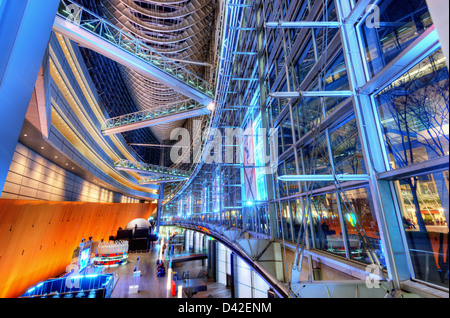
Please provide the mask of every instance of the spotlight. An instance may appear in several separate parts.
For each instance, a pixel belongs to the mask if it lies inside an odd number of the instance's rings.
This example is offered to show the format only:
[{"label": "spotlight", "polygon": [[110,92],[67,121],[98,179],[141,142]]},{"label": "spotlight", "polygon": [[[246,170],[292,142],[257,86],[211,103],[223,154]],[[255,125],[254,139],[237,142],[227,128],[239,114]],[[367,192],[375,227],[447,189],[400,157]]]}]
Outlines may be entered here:
[{"label": "spotlight", "polygon": [[212,112],[214,111],[215,107],[215,106],[214,102],[211,102],[207,107],[208,110]]}]

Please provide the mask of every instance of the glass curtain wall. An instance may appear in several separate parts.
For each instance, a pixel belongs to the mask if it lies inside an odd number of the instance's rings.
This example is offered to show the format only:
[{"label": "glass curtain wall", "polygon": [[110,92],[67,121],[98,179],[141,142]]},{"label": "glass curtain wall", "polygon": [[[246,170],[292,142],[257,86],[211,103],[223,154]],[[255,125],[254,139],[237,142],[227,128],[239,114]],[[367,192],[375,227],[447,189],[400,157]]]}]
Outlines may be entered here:
[{"label": "glass curtain wall", "polygon": [[[234,57],[233,71],[248,78],[264,77],[265,91],[259,91],[258,81],[233,82],[227,90],[227,110],[236,105],[247,105],[237,111],[228,110],[221,118],[223,124],[247,128],[250,121],[257,128],[265,121],[276,132],[278,163],[273,179],[253,169],[254,187],[258,189],[249,197],[241,169],[223,166],[219,170],[221,188],[219,212],[214,218],[212,185],[218,174],[200,172],[195,182],[202,185],[195,194],[193,213],[208,213],[207,222],[224,224],[264,234],[271,233],[277,238],[295,242],[299,240],[301,225],[305,223],[312,249],[367,265],[377,261],[386,266],[389,240],[385,240],[384,232],[396,227],[401,233],[411,277],[448,288],[448,229],[449,181],[448,158],[449,154],[448,69],[438,42],[430,51],[422,52],[414,45],[421,41],[429,41],[433,23],[424,0],[380,0],[373,2],[379,8],[380,24],[374,26],[366,21],[365,7],[372,2],[343,0],[316,1],[310,0],[284,1],[261,1],[264,21],[338,21],[343,5],[351,3],[349,12],[362,12],[355,23],[344,28],[264,28],[264,57],[257,61],[256,54],[239,54]],[[243,18],[249,31],[242,31],[235,52],[255,52],[257,45],[254,17],[257,8],[244,8]],[[295,182],[281,181],[281,175],[325,175],[334,174],[367,176],[366,180]],[[335,93],[331,96],[302,96],[287,98],[276,97],[276,93],[294,93],[299,91]],[[379,224],[384,205],[393,206],[394,224]],[[253,139],[255,166],[263,148],[259,140]],[[350,91],[357,95],[367,87],[363,106],[356,97],[337,93]],[[349,55],[356,56],[362,63],[362,71],[349,64]],[[371,119],[375,133],[370,135],[360,119]],[[275,206],[275,228],[269,228],[270,205]],[[382,197],[376,190],[379,183],[390,185]],[[254,106],[265,100],[266,117]],[[258,74],[256,64],[265,62],[264,74]],[[358,49],[348,53],[346,42],[354,43]],[[381,146],[381,153],[369,152],[373,145]],[[375,170],[374,160],[382,161],[383,168]]]},{"label": "glass curtain wall", "polygon": [[[380,128],[380,136],[385,148],[388,170],[403,169],[397,180],[392,181],[394,197],[398,199],[398,214],[403,224],[414,277],[440,285],[448,287],[448,169],[439,168],[434,172],[432,161],[448,157],[448,71],[442,51],[438,49],[424,58],[418,55],[415,64],[399,76],[392,77],[385,86],[372,95],[372,101]],[[363,132],[354,113],[352,101],[345,97],[308,97],[293,103],[278,102],[279,114],[288,114],[281,120],[275,117],[271,123],[285,125],[284,133],[280,135],[280,143],[294,145],[288,148],[283,148],[277,176],[297,173],[291,168],[295,163],[299,173],[322,175],[333,174],[367,174],[367,162],[375,154],[365,153],[360,136]],[[311,217],[308,221],[308,231],[314,248],[368,264],[372,262],[368,249],[372,250],[382,265],[386,262],[380,235],[378,220],[369,184],[363,182],[355,187],[354,182],[342,183],[343,191],[337,191],[333,182],[313,182],[311,204]],[[408,1],[401,7],[398,1],[378,1],[382,23],[380,28],[370,28],[364,23],[358,24],[360,38],[350,39],[360,43],[361,53],[366,65],[367,81],[385,69],[433,24],[424,1]],[[343,91],[351,89],[345,58],[345,49],[340,45],[333,47],[333,39],[328,39],[329,50],[333,50],[337,53],[323,51],[324,33],[303,31],[304,39],[299,48],[294,43],[284,47],[286,59],[292,58],[292,82],[297,83],[297,87],[309,90]],[[306,183],[301,183],[300,191],[291,193],[292,182],[278,181],[279,215],[278,237],[296,241],[300,228],[293,211],[301,213],[301,208],[288,208],[293,198],[306,198],[307,192]],[[414,173],[417,163],[429,162],[430,171]],[[287,132],[285,122],[289,122],[292,113],[292,132]],[[330,55],[325,64],[320,59],[326,52]],[[367,238],[368,246],[359,238],[362,232]],[[300,53],[293,59],[292,46]],[[282,105],[290,108],[289,112],[284,111]],[[317,72],[318,76],[312,76],[311,70]],[[408,168],[411,172],[405,174],[404,168]],[[378,140],[367,140],[374,143]]]},{"label": "glass curtain wall", "polygon": [[411,260],[416,278],[448,287],[448,205],[449,187],[448,170],[430,168],[426,173],[416,171],[417,164],[431,162],[449,155],[449,111],[448,94],[449,80],[448,69],[441,48],[417,63],[417,64],[375,95],[374,99],[377,109],[383,138],[390,169],[394,172],[399,169],[408,170],[406,174],[394,178],[393,184],[401,213],[401,218],[408,244]]},{"label": "glass curtain wall", "polygon": [[[377,221],[371,201],[369,185],[364,182],[348,182],[337,185],[333,181],[297,182],[287,182],[277,179],[277,193],[279,201],[277,237],[294,241],[298,240],[303,215],[302,206],[307,202],[306,197],[311,196],[311,216],[307,218],[307,231],[313,248],[368,264],[372,263],[367,248],[373,250],[383,264],[384,258]],[[277,176],[301,174],[311,175],[354,174],[367,174],[366,165],[357,121],[355,117],[351,99],[344,96],[334,97],[306,97],[288,102],[279,98],[277,114],[272,120],[272,124],[281,128],[279,143],[288,146],[281,149]],[[289,44],[283,46],[282,54],[289,65],[287,73],[292,77],[270,75],[267,79],[273,86],[286,87],[286,82],[295,83],[294,90],[302,89],[308,91],[348,91],[350,87],[344,49],[340,41],[340,35],[337,28],[316,28],[297,31]],[[327,9],[323,10],[319,2],[305,1],[305,11],[302,16],[303,21],[319,16],[318,21],[337,21],[334,1],[328,1]],[[363,246],[360,235],[365,235],[371,246]],[[329,17],[322,20],[323,15]]]},{"label": "glass curtain wall", "polygon": [[[377,75],[397,66],[397,60],[406,52],[414,57],[408,65],[400,65],[402,71],[391,76],[385,85],[373,93],[372,99],[379,126],[380,138],[384,147],[386,164],[389,176],[393,191],[393,197],[397,199],[399,222],[402,226],[411,265],[410,271],[413,278],[448,288],[449,269],[448,264],[448,211],[449,181],[448,177],[449,133],[449,75],[445,58],[439,45],[430,52],[422,53],[417,49],[418,43],[427,43],[429,37],[426,32],[434,25],[425,0],[411,0],[405,1],[383,0],[377,2],[382,23],[376,28],[363,23],[359,25],[361,52],[365,60],[366,76],[369,81]],[[425,165],[426,169],[421,169],[419,165]]]}]

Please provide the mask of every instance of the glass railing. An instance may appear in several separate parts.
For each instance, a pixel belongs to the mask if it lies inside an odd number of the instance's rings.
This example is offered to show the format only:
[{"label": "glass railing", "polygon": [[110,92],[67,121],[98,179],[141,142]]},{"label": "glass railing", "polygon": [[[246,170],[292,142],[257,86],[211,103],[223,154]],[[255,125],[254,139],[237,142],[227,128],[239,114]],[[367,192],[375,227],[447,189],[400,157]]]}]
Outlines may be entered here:
[{"label": "glass railing", "polygon": [[105,121],[101,128],[103,130],[124,126],[129,124],[141,122],[149,120],[163,117],[171,115],[203,108],[206,106],[192,100],[186,100],[181,102],[165,106],[164,108],[148,110],[145,110],[112,118]]},{"label": "glass railing", "polygon": [[186,84],[200,92],[210,97],[214,97],[214,88],[208,82],[197,76],[175,62],[164,56],[132,35],[124,31],[73,1],[67,0],[61,0],[57,13],[58,16],[92,33],[122,49],[145,61],[152,66],[157,68],[174,78]]}]

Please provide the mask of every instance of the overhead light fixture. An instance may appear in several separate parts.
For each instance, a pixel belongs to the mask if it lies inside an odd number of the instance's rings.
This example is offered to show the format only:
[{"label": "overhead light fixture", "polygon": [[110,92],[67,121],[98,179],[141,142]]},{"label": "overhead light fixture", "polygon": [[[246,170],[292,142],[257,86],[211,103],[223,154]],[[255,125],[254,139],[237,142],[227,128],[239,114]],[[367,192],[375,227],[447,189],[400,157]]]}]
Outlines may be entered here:
[{"label": "overhead light fixture", "polygon": [[215,107],[215,106],[214,102],[211,102],[207,107],[208,110],[212,112],[214,111]]}]

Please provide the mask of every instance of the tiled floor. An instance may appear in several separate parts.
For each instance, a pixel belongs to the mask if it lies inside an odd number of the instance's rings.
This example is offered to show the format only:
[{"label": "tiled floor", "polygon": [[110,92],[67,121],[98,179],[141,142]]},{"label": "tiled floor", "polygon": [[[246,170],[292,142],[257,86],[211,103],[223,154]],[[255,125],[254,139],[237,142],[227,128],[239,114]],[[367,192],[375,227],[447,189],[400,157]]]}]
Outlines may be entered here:
[{"label": "tiled floor", "polygon": [[[156,272],[157,267],[156,262],[158,255],[158,245],[154,251],[138,253],[130,253],[127,264],[106,269],[104,270],[109,273],[114,273],[118,276],[118,280],[112,294],[111,298],[173,298],[167,291],[167,277],[157,277]],[[207,291],[199,292],[193,295],[193,298],[231,298],[231,291],[225,285],[215,282],[211,279],[208,279],[207,286]],[[183,262],[180,266],[173,267],[173,271],[175,271],[181,276],[184,271],[189,271],[190,277],[195,279],[203,267],[201,260]],[[130,293],[129,286],[135,284],[133,281],[133,272],[136,265],[139,256],[139,269],[141,272],[139,279],[139,293]]]}]

